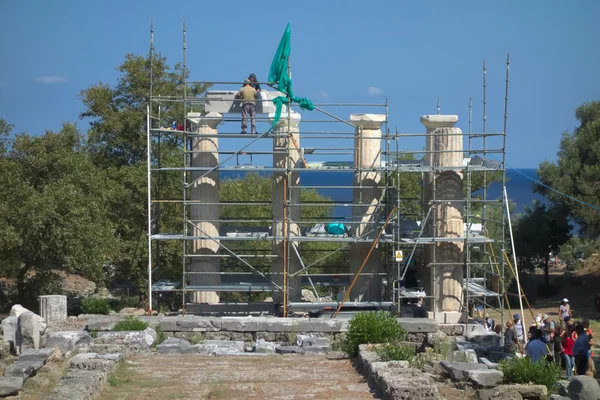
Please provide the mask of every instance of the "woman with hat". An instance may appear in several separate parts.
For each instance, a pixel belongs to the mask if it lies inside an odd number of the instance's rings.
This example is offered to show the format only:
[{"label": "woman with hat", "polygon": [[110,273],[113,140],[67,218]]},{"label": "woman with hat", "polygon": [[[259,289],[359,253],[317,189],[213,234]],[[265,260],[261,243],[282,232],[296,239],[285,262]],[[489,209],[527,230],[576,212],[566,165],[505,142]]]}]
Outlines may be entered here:
[{"label": "woman with hat", "polygon": [[572,318],[572,312],[570,306],[569,301],[567,298],[563,298],[563,299],[560,306],[559,307],[559,325],[565,329],[566,329],[566,325],[565,318],[566,317]]}]

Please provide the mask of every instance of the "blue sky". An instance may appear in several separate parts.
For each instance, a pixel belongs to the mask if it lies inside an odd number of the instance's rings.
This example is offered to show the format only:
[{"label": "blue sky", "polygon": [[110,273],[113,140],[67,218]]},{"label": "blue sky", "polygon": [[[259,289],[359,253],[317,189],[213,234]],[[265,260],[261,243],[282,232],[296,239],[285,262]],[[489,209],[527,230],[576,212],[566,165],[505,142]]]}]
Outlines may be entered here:
[{"label": "blue sky", "polygon": [[[536,167],[542,160],[555,160],[561,133],[575,127],[574,109],[581,103],[600,98],[600,54],[595,43],[600,34],[600,2],[596,0],[564,1],[324,1],[111,1],[20,1],[0,0],[0,53],[2,69],[0,76],[0,116],[16,125],[16,130],[40,135],[45,129],[58,130],[64,120],[75,122],[83,108],[77,94],[83,89],[100,81],[113,84],[118,76],[116,68],[127,53],[143,54],[148,51],[150,22],[154,20],[156,48],[172,62],[181,60],[181,28],[185,19],[188,31],[188,65],[195,80],[242,80],[252,71],[265,80],[275,49],[287,22],[292,26],[292,66],[295,93],[318,102],[380,102],[389,97],[389,126],[404,132],[422,132],[419,115],[436,113],[436,98],[441,97],[441,114],[458,114],[463,132],[468,129],[468,98],[473,96],[474,130],[481,131],[482,61],[486,59],[488,70],[488,131],[502,131],[505,61],[507,52],[511,53],[507,162],[514,167]],[[85,131],[88,124],[79,121],[79,127]]]}]

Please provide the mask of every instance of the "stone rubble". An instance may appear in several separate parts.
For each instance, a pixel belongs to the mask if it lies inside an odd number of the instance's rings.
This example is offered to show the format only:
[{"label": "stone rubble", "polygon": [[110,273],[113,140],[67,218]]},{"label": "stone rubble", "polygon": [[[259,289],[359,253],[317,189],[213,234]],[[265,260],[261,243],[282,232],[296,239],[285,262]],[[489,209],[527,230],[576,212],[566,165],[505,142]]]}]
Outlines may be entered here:
[{"label": "stone rubble", "polygon": [[147,328],[143,331],[108,331],[98,332],[97,337],[99,339],[103,339],[103,341],[110,341],[115,339],[122,340],[127,343],[133,343],[138,345],[144,348],[150,348],[156,340],[157,335],[155,330],[151,328]]},{"label": "stone rubble", "polygon": [[0,397],[6,397],[10,396],[17,395],[21,389],[24,381],[22,377],[15,377],[5,376],[0,378]]},{"label": "stone rubble", "polygon": [[59,332],[55,332],[48,334],[47,341],[46,339],[45,347],[56,348],[60,349],[63,353],[73,350],[84,345],[88,344],[92,339],[88,333],[83,331],[61,331]]}]

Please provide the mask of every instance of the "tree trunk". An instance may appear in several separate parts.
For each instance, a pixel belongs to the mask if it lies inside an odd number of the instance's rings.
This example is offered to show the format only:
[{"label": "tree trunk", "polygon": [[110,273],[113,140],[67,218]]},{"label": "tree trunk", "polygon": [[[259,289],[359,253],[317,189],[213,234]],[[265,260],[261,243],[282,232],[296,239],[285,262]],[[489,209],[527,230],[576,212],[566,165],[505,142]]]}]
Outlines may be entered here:
[{"label": "tree trunk", "polygon": [[545,257],[544,269],[544,273],[545,285],[548,286],[550,285],[549,278],[549,263],[550,259],[549,254],[546,254]]},{"label": "tree trunk", "polygon": [[27,264],[24,264],[19,270],[17,276],[17,286],[19,302],[23,305],[26,301],[25,296],[25,284],[24,282],[26,275],[30,268]]}]

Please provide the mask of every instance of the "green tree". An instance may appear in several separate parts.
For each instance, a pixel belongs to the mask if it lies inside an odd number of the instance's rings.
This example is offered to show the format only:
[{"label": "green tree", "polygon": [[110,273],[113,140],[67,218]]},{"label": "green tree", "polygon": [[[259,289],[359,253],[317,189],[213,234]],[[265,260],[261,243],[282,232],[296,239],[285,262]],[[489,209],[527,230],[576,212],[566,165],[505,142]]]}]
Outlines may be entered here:
[{"label": "green tree", "polygon": [[[582,201],[598,206],[598,200],[600,196],[600,101],[593,101],[579,106],[575,113],[579,125],[572,133],[564,132],[560,143],[557,162],[544,162],[539,166],[538,174],[542,183],[557,190]],[[600,211],[596,208],[590,207],[562,196],[546,187],[537,185],[535,190],[547,197],[552,203],[562,206],[573,220],[580,226],[582,235],[591,238],[600,236]]]},{"label": "green tree", "polygon": [[523,214],[519,216],[514,231],[515,245],[517,254],[520,260],[520,266],[532,269],[537,265],[542,264],[544,269],[546,285],[549,285],[549,268],[550,252],[558,252],[560,246],[568,240],[571,227],[568,222],[567,213],[559,206],[554,206],[549,208],[535,200],[531,208],[526,207]]},{"label": "green tree", "polygon": [[110,194],[106,172],[96,167],[89,156],[84,150],[85,144],[82,136],[73,125],[65,124],[60,132],[47,132],[38,138],[22,133],[8,141],[1,155],[0,184],[3,188],[0,194],[0,255],[5,273],[18,279],[19,300],[26,303],[36,299],[34,295],[43,293],[50,281],[48,277],[55,268],[78,273],[97,282],[103,282],[103,266],[111,260],[116,243],[115,230],[108,216],[109,212],[107,199]]},{"label": "green tree", "polygon": [[[98,167],[106,169],[111,182],[112,194],[110,198],[110,219],[116,227],[119,245],[113,261],[116,278],[125,280],[142,287],[146,277],[147,254],[146,241],[147,224],[146,183],[146,109],[149,99],[151,58],[128,54],[125,60],[117,69],[121,74],[115,87],[101,82],[79,93],[86,110],[80,116],[90,121],[90,129],[88,133],[88,149]],[[184,78],[181,64],[176,64],[172,69],[164,57],[158,57],[155,53],[152,64],[153,84],[153,96],[182,96],[184,88]],[[153,165],[157,166],[159,158],[162,166],[182,166],[183,146],[181,135],[162,135],[156,144],[152,156]],[[162,232],[181,232],[182,204],[160,207],[156,203],[153,210],[154,224],[160,223]],[[181,270],[181,243],[163,241],[160,245],[159,260],[161,267],[159,273],[169,275]],[[158,189],[153,198],[174,199],[181,198],[181,174],[166,173],[153,177],[153,187]],[[183,122],[185,117],[183,103],[164,101],[160,106],[161,120],[153,122],[153,127],[169,126],[173,120]],[[187,95],[191,97],[199,95],[207,89],[206,85],[190,84],[187,88]],[[153,115],[159,115],[159,109],[153,109]]]}]

